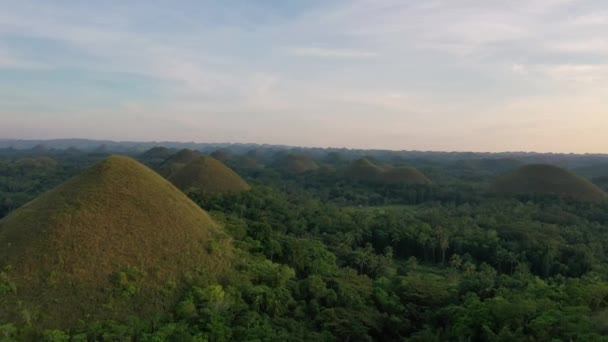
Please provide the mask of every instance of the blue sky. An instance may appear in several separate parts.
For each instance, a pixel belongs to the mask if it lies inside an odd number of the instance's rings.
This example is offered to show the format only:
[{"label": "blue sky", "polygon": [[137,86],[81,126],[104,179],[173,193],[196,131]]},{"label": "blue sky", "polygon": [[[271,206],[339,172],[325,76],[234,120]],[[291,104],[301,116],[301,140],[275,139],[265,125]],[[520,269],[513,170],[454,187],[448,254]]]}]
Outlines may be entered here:
[{"label": "blue sky", "polygon": [[152,141],[249,142],[313,146],[434,150],[596,152],[608,151],[608,5],[599,0],[431,0],[419,1],[365,0],[291,1],[287,0],[169,1],[0,1],[0,138],[56,138],[73,137]]}]

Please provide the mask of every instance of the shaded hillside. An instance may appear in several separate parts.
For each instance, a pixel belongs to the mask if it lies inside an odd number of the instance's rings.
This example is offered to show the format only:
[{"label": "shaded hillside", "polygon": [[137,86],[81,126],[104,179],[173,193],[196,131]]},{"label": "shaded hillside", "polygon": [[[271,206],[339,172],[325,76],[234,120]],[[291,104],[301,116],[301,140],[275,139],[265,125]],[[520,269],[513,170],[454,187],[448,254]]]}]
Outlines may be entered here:
[{"label": "shaded hillside", "polygon": [[169,177],[169,180],[176,186],[186,192],[191,192],[204,194],[238,192],[249,190],[250,186],[236,173],[221,162],[209,156],[203,156],[190,163]]},{"label": "shaded hillside", "polygon": [[225,163],[231,159],[231,154],[228,150],[224,149],[220,149],[211,153],[210,156],[223,163]]},{"label": "shaded hillside", "polygon": [[[228,269],[229,240],[207,214],[176,188],[152,170],[129,158],[113,156],[107,159],[13,212],[0,222],[0,270],[8,266],[4,279],[12,289],[0,296],[0,321],[22,322],[29,319],[39,326],[56,326],[73,325],[77,320],[103,318],[122,319],[131,314],[143,315],[163,312],[165,306],[173,304],[172,289],[182,284],[184,275],[198,269],[211,279]],[[220,251],[210,252],[211,244],[225,245]]]},{"label": "shaded hillside", "polygon": [[159,173],[165,177],[168,177],[175,172],[179,170],[188,164],[194,161],[202,155],[199,151],[192,150],[188,149],[182,149],[176,153],[166,159],[159,167]]},{"label": "shaded hillside", "polygon": [[353,162],[348,168],[345,173],[346,177],[352,180],[377,183],[392,184],[429,184],[432,182],[425,175],[415,168],[411,167],[387,167],[383,168],[378,166],[364,157]]},{"label": "shaded hillside", "polygon": [[165,147],[159,146],[149,149],[142,154],[141,157],[145,159],[165,159],[170,157],[173,153],[174,152],[170,149]]},{"label": "shaded hillside", "polygon": [[433,182],[417,169],[413,167],[402,166],[404,167],[400,167],[388,168],[381,174],[381,179],[386,183],[414,184],[429,184]]},{"label": "shaded hillside", "polygon": [[366,158],[362,158],[355,161],[350,165],[346,171],[347,177],[354,180],[363,181],[376,181],[380,180],[381,175],[384,171],[383,169],[376,165]]},{"label": "shaded hillside", "polygon": [[289,154],[280,157],[277,164],[277,167],[282,170],[289,173],[293,173],[297,174],[315,170],[319,168],[319,166],[316,161],[309,156],[300,154]]},{"label": "shaded hillside", "polygon": [[553,165],[543,164],[531,164],[523,167],[506,176],[499,178],[491,187],[492,191],[507,194],[550,194],[564,196],[586,201],[599,201],[607,197],[606,193],[589,181],[571,172]]}]

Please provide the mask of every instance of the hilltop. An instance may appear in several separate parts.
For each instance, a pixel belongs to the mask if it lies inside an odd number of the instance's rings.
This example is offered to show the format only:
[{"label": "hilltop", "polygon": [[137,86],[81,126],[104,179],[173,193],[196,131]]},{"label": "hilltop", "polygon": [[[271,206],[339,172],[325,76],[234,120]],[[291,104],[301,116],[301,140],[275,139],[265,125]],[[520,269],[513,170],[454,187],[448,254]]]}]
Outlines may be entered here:
[{"label": "hilltop", "polygon": [[279,168],[289,173],[293,173],[297,174],[316,170],[320,167],[317,162],[309,156],[301,154],[288,154],[282,157],[281,157],[278,163]]},{"label": "hilltop", "polygon": [[187,149],[183,149],[167,158],[159,167],[159,173],[165,177],[168,177],[188,164],[194,161],[203,155],[198,151]]},{"label": "hilltop", "polygon": [[351,165],[347,168],[346,172],[346,176],[351,179],[361,181],[377,181],[380,177],[384,170],[370,161],[369,159],[365,158],[360,158],[351,163]]},{"label": "hilltop", "polygon": [[417,169],[413,167],[403,166],[401,167],[387,168],[381,175],[385,183],[417,184],[428,184],[432,183],[430,179]]},{"label": "hilltop", "polygon": [[498,193],[511,194],[550,194],[564,196],[586,201],[600,201],[607,197],[606,193],[586,179],[566,170],[553,165],[543,164],[529,164],[518,169],[512,173],[498,179],[492,186],[491,190]]},{"label": "hilltop", "polygon": [[[8,270],[4,279],[14,291],[0,292],[0,321],[24,322],[30,320],[41,326],[70,326],[79,320],[108,319],[124,319],[131,314],[143,315],[161,312],[174,301],[172,288],[179,288],[186,274],[194,274],[199,270],[212,280],[229,269],[230,241],[208,215],[180,191],[158,174],[130,158],[114,156],[108,158],[8,215],[0,223],[0,269]],[[213,243],[222,247],[214,251],[209,248]]]},{"label": "hilltop", "polygon": [[346,177],[353,180],[378,183],[391,184],[429,184],[432,182],[425,175],[415,168],[406,166],[398,167],[380,167],[364,157],[353,162],[347,169],[345,173]]},{"label": "hilltop", "polygon": [[172,150],[166,147],[161,146],[157,146],[149,149],[143,153],[142,153],[141,157],[147,159],[164,159],[168,158],[173,154]]},{"label": "hilltop", "polygon": [[210,156],[223,163],[225,163],[231,159],[231,154],[228,150],[224,149],[220,149],[211,153]]},{"label": "hilltop", "polygon": [[212,157],[206,156],[202,156],[174,173],[168,178],[174,185],[186,192],[204,193],[208,194],[213,193],[238,192],[249,190],[250,186],[236,173],[221,162]]}]

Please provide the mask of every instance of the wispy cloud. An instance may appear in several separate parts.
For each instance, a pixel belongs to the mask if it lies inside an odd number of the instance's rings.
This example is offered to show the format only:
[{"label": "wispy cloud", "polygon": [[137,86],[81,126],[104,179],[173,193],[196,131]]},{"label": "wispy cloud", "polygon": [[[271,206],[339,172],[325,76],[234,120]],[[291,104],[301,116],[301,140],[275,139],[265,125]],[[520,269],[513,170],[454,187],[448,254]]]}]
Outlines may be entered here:
[{"label": "wispy cloud", "polygon": [[[121,114],[144,124],[146,115],[158,123],[148,125],[150,138],[196,139],[261,140],[265,137],[280,136],[276,142],[315,144],[321,141],[349,146],[365,143],[377,147],[433,146],[448,149],[466,149],[494,138],[482,127],[504,127],[511,139],[518,134],[518,122],[510,126],[505,121],[537,122],[548,119],[542,113],[560,112],[562,124],[577,125],[565,117],[578,115],[577,104],[587,111],[586,121],[598,126],[607,123],[593,107],[607,106],[604,99],[608,73],[605,63],[608,45],[601,32],[608,32],[608,15],[601,0],[528,0],[496,1],[445,0],[421,1],[379,0],[328,1],[268,6],[246,2],[194,2],[178,7],[163,3],[109,2],[81,5],[74,3],[50,4],[26,0],[5,4],[0,14],[0,72],[11,69],[14,78],[23,73],[19,96],[0,96],[0,115],[8,116],[9,110],[32,103],[39,108],[57,108],[57,103],[67,103],[64,113],[39,124],[61,133],[69,120],[83,124],[97,115],[98,89],[85,74],[106,75],[120,83],[118,75],[135,75],[135,81],[123,82],[122,88],[111,84],[103,100],[115,101],[120,112],[104,120],[103,129]],[[53,90],[69,83],[69,92],[53,91],[53,96],[36,96],[38,83],[53,84]],[[71,79],[65,79],[42,72],[41,68],[70,71]],[[177,124],[168,136],[159,122],[167,115]],[[0,78],[0,92],[15,89],[10,80]],[[431,145],[434,136],[442,136],[446,145]],[[473,131],[477,138],[458,138]],[[492,148],[501,149],[500,140]],[[152,84],[155,91],[145,92]]]},{"label": "wispy cloud", "polygon": [[348,59],[363,59],[374,58],[379,56],[379,54],[374,52],[346,49],[330,48],[308,47],[295,47],[287,49],[288,53],[295,56],[312,57],[325,58]]}]

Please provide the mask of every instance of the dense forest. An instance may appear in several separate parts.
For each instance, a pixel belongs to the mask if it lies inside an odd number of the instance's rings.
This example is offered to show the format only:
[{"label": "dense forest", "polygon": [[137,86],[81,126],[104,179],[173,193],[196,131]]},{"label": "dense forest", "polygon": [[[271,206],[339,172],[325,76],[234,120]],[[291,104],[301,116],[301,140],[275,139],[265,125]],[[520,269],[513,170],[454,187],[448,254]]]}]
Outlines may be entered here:
[{"label": "dense forest", "polygon": [[[523,165],[541,161],[567,168],[605,189],[607,173],[602,174],[607,157],[597,156],[390,153],[385,151],[347,151],[291,150],[272,147],[211,147],[199,149],[225,163],[251,185],[249,190],[221,192],[187,191],[188,196],[222,226],[235,244],[235,266],[213,281],[204,277],[190,277],[164,315],[132,315],[126,320],[83,321],[71,326],[38,326],[27,317],[15,322],[0,322],[0,341],[36,340],[51,341],[124,340],[151,341],[446,341],[483,341],[552,340],[593,341],[608,340],[608,200],[588,201],[564,195],[538,192],[510,194],[491,191],[491,183]],[[6,148],[0,151],[0,219],[16,209],[110,155],[113,150],[77,149]],[[115,281],[115,301],[131,301],[142,285],[137,270],[129,270]],[[122,150],[153,169],[160,170],[173,149],[149,151]],[[429,178],[429,182],[382,181],[407,166],[416,167]],[[358,158],[366,158],[378,177],[349,177],[350,167]],[[18,291],[6,269],[0,272],[0,297]]]}]

